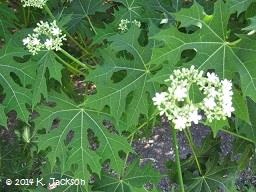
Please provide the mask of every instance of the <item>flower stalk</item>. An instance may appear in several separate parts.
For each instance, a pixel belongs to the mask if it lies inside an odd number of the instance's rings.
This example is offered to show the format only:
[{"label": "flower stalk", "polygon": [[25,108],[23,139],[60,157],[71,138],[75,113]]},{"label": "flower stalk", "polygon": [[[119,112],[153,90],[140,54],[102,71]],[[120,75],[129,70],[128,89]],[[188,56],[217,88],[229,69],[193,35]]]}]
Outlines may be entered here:
[{"label": "flower stalk", "polygon": [[190,133],[189,130],[185,129],[185,131],[184,131],[190,146],[192,152],[196,162],[200,175],[203,175],[202,169],[200,165],[194,148],[194,143],[193,143],[191,135],[188,133]]},{"label": "flower stalk", "polygon": [[60,52],[67,57],[79,65],[85,69],[88,69],[86,70],[93,68],[92,66],[87,65],[84,63],[83,63],[71,55],[63,49],[61,49]]},{"label": "flower stalk", "polygon": [[176,165],[178,173],[178,177],[180,186],[180,190],[181,192],[185,192],[183,180],[181,166],[179,152],[179,145],[177,139],[177,133],[175,128],[172,128],[173,143],[175,151],[175,155]]}]

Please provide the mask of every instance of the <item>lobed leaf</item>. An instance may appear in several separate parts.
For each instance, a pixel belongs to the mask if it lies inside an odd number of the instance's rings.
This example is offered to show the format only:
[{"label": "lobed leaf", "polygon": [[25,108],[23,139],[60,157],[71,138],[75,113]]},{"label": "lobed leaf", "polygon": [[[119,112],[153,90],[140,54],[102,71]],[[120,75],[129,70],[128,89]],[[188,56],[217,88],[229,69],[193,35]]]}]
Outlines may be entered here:
[{"label": "lobed leaf", "polygon": [[[83,107],[79,107],[68,98],[59,94],[51,94],[49,97],[49,101],[54,103],[55,107],[44,106],[40,106],[37,110],[41,116],[36,121],[36,125],[37,129],[46,129],[46,134],[38,134],[38,144],[39,150],[44,150],[50,147],[51,151],[47,155],[49,161],[53,169],[57,158],[61,161],[61,172],[69,171],[75,164],[78,168],[73,171],[76,178],[83,178],[87,181],[89,181],[91,172],[100,175],[101,165],[105,160],[110,160],[110,165],[115,171],[120,172],[123,165],[123,160],[119,157],[119,152],[122,151],[126,153],[131,151],[131,147],[124,137],[119,135],[110,133],[103,125],[103,121],[109,119],[108,115],[100,111],[89,109],[87,106]],[[91,130],[99,142],[99,146],[96,151],[91,148],[88,131]],[[58,127],[56,128],[51,128],[53,123]]]}]

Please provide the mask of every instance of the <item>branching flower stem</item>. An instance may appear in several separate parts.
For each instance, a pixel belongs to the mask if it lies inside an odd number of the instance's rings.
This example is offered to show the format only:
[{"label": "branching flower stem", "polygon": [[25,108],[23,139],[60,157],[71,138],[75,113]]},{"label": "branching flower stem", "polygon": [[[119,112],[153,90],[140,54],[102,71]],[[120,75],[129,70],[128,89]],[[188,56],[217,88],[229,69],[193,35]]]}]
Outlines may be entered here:
[{"label": "branching flower stem", "polygon": [[203,175],[202,169],[199,163],[196,153],[194,148],[194,144],[190,133],[190,130],[186,129],[185,128],[185,132],[184,130],[186,136],[189,143],[189,145],[191,149],[197,165],[200,175]]},{"label": "branching flower stem", "polygon": [[63,49],[61,49],[60,52],[67,57],[79,65],[85,69],[88,69],[86,70],[93,68],[92,66],[87,65],[84,63],[83,63],[71,55]]},{"label": "branching flower stem", "polygon": [[71,71],[72,71],[78,74],[84,75],[81,71],[77,69],[62,59],[59,55],[55,53],[56,58],[62,62],[62,64],[66,65],[70,70]]},{"label": "branching flower stem", "polygon": [[173,143],[175,150],[175,155],[176,163],[178,174],[179,182],[180,186],[180,190],[181,192],[185,192],[183,181],[181,166],[179,152],[179,145],[177,139],[177,133],[175,128],[172,128]]}]

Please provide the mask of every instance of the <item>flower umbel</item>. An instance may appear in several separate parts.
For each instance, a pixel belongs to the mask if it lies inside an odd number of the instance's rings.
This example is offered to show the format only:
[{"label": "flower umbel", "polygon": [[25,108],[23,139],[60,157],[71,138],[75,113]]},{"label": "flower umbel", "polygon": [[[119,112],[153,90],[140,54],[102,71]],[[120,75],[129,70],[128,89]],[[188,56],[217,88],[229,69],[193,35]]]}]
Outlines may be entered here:
[{"label": "flower umbel", "polygon": [[44,8],[43,7],[46,3],[48,0],[21,0],[22,4],[23,2],[23,7],[28,7],[28,6],[40,8]]},{"label": "flower umbel", "polygon": [[[174,70],[172,75],[165,81],[170,82],[170,85],[167,92],[156,93],[156,95],[153,99],[154,103],[157,107],[160,112],[160,115],[166,115],[169,121],[173,123],[175,129],[182,130],[186,128],[191,126],[192,123],[197,124],[203,120],[202,115],[200,115],[199,111],[203,112],[206,117],[206,121],[212,122],[214,120],[226,119],[226,118],[231,116],[231,114],[234,110],[232,103],[232,84],[229,80],[225,79],[220,81],[219,77],[214,73],[207,73],[206,76],[203,76],[203,71],[197,71],[193,65],[190,69],[183,68],[179,70]],[[205,97],[200,103],[192,103],[189,97],[189,91],[192,84],[197,84],[200,90]]]},{"label": "flower umbel", "polygon": [[51,23],[40,21],[41,22],[37,23],[37,27],[33,30],[33,33],[28,35],[27,37],[23,39],[23,43],[33,55],[37,54],[40,50],[44,49],[51,50],[56,50],[56,51],[60,50],[64,40],[66,40],[66,35],[61,33],[63,32],[61,30],[57,25],[55,20]]},{"label": "flower umbel", "polygon": [[133,24],[139,28],[141,27],[141,22],[136,20],[136,19],[132,21],[130,21],[127,19],[121,19],[121,20],[118,26],[118,30],[122,31],[123,32],[127,31],[128,29],[128,24]]}]

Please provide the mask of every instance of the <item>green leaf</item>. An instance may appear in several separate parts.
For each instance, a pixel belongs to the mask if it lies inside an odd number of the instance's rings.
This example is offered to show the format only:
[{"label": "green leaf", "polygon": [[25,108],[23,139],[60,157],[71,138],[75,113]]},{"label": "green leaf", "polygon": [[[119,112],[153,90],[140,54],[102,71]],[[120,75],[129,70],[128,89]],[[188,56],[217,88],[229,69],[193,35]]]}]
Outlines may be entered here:
[{"label": "green leaf", "polygon": [[230,13],[234,13],[237,12],[237,16],[238,15],[247,10],[247,9],[250,5],[251,3],[256,2],[255,0],[230,0],[228,1],[230,4]]},{"label": "green leaf", "polygon": [[220,132],[218,131],[225,127],[229,127],[229,125],[227,119],[223,120],[222,119],[220,120],[214,120],[211,122],[206,122],[205,125],[210,126],[213,132],[214,137],[216,137],[218,132]]},{"label": "green leaf", "polygon": [[243,30],[250,31],[256,30],[256,16],[249,18],[250,22],[250,25],[244,28],[243,29]]},{"label": "green leaf", "polygon": [[47,100],[48,98],[47,83],[45,74],[46,76],[47,68],[49,72],[49,78],[52,78],[56,80],[61,84],[61,79],[62,75],[61,72],[63,68],[63,66],[56,60],[55,55],[53,51],[48,51],[43,54],[41,54],[37,57],[39,58],[37,62],[38,64],[37,74],[36,77],[35,81],[33,85],[32,108],[33,107],[41,101],[41,95],[43,95]]},{"label": "green leaf", "polygon": [[[119,151],[127,152],[131,152],[131,147],[124,137],[109,132],[106,127],[103,126],[103,121],[110,119],[108,115],[102,112],[96,110],[92,110],[87,107],[83,108],[79,107],[68,98],[58,94],[53,94],[49,96],[49,102],[54,103],[54,107],[44,106],[40,106],[35,110],[39,112],[40,116],[36,121],[35,126],[39,129],[46,128],[46,134],[38,134],[38,147],[40,151],[51,147],[51,151],[47,155],[49,161],[52,167],[53,168],[56,163],[56,157],[61,161],[61,171],[63,172],[71,170],[74,164],[78,167],[74,171],[74,176],[78,178],[83,178],[88,182],[90,178],[90,171],[99,175],[100,175],[101,165],[105,160],[110,160],[110,165],[115,171],[120,172],[123,165],[123,161],[119,156]],[[95,152],[90,146],[88,131],[91,130],[97,139],[93,142],[99,142],[99,147]],[[51,128],[53,123],[58,128]]]},{"label": "green leaf", "polygon": [[6,44],[4,48],[0,50],[0,83],[4,90],[5,98],[3,104],[5,107],[5,112],[7,113],[12,110],[15,110],[17,113],[17,117],[23,121],[27,123],[29,116],[29,112],[27,109],[26,104],[31,104],[31,96],[32,98],[31,90],[25,87],[33,84],[35,80],[35,70],[36,64],[29,59],[24,58],[29,53],[19,46],[21,45],[16,43],[17,39],[10,39],[10,41]]},{"label": "green leaf", "polygon": [[67,25],[67,30],[73,32],[73,33],[77,32],[78,29],[81,34],[82,34],[89,29],[94,29],[94,26],[89,16],[94,15],[97,11],[97,13],[104,12],[110,7],[110,3],[108,3],[104,0],[76,0],[78,1],[73,1],[69,7],[65,9],[64,13],[63,14],[64,17],[70,16],[71,17],[70,21]]},{"label": "green leaf", "polygon": [[163,63],[167,61],[173,66],[177,64],[183,51],[192,49],[196,51],[196,55],[192,60],[185,64],[186,66],[195,65],[198,69],[207,71],[209,69],[213,69],[222,78],[232,79],[238,71],[240,76],[243,95],[251,98],[256,102],[256,72],[254,69],[255,66],[253,58],[255,57],[256,45],[255,40],[243,35],[238,36],[240,39],[234,42],[228,42],[228,32],[227,25],[230,15],[228,12],[228,5],[219,0],[215,5],[215,10],[213,15],[209,16],[205,15],[202,7],[196,3],[189,9],[183,9],[179,12],[175,14],[176,20],[180,22],[182,27],[198,26],[197,30],[191,33],[187,33],[181,32],[174,27],[162,31],[153,37],[153,38],[162,43],[158,47],[153,50],[153,55],[152,62]]},{"label": "green leaf", "polygon": [[13,9],[9,8],[6,4],[2,4],[0,1],[0,37],[6,39],[8,39],[10,36],[10,29],[15,28],[14,22],[18,20]]},{"label": "green leaf", "polygon": [[188,192],[195,192],[193,191],[202,192],[209,192],[221,190],[222,191],[234,191],[235,189],[235,181],[236,175],[235,177],[236,166],[232,165],[230,162],[220,163],[215,159],[210,159],[205,163],[206,169],[204,175],[200,176],[192,175],[194,174],[190,172],[186,172],[184,175],[184,182],[188,184],[188,186],[186,190]]},{"label": "green leaf", "polygon": [[[159,83],[149,82],[152,77],[157,76],[157,71],[151,73],[152,67],[149,63],[151,56],[150,43],[144,46],[141,46],[138,41],[140,31],[137,27],[132,26],[127,33],[117,34],[107,39],[112,42],[107,48],[102,50],[100,54],[104,59],[103,64],[97,67],[94,71],[89,74],[88,79],[96,84],[97,88],[97,92],[95,95],[89,96],[85,103],[90,107],[101,110],[107,105],[110,109],[110,114],[116,119],[116,123],[123,119],[127,124],[125,129],[127,129],[138,124],[139,119],[141,115],[148,117],[149,115],[149,107],[152,103],[151,99],[159,88]],[[164,71],[167,73],[172,69],[165,65]],[[116,75],[120,73],[122,74],[121,78]]]},{"label": "green leaf", "polygon": [[236,119],[236,129],[239,135],[244,136],[247,138],[248,138],[255,143],[256,143],[256,118],[255,120],[256,112],[256,106],[255,102],[250,99],[247,99],[248,112],[249,112],[250,123],[246,123],[243,121],[239,121],[239,119]]},{"label": "green leaf", "polygon": [[153,169],[151,165],[149,164],[146,165],[142,167],[139,166],[139,161],[135,161],[126,168],[124,173],[120,176],[121,175],[116,175],[104,173],[100,181],[97,182],[95,186],[95,190],[103,191],[128,192],[132,192],[136,191],[147,192],[147,190],[143,189],[143,187],[146,183],[150,183],[155,184],[159,181],[161,177],[160,173]]},{"label": "green leaf", "polygon": [[243,97],[239,91],[235,90],[234,91],[233,102],[235,110],[235,115],[245,122],[250,124],[249,114],[247,106],[247,102],[245,98]]},{"label": "green leaf", "polygon": [[5,108],[4,106],[0,104],[0,125],[4,127],[7,127],[7,118],[5,114],[5,110],[4,112]]}]

